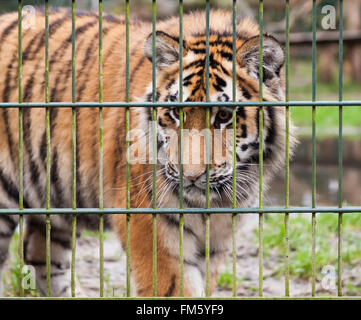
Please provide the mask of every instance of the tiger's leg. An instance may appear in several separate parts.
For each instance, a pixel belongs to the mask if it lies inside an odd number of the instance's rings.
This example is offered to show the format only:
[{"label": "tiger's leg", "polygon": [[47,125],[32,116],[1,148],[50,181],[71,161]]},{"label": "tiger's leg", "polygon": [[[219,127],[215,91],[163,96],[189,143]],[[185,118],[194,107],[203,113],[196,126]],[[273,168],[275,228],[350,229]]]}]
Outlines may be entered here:
[{"label": "tiger's leg", "polygon": [[[137,296],[153,296],[153,262],[152,215],[145,215],[137,214],[131,216],[130,230],[130,259],[132,274],[132,278],[134,279]],[[161,228],[157,228],[157,296],[180,296],[179,275],[179,256],[170,254],[169,250],[164,245],[164,234],[161,233]],[[115,215],[113,219],[113,224],[122,242],[123,248],[126,249],[126,219],[124,215]],[[191,296],[192,292],[185,276],[184,287],[184,296]]]},{"label": "tiger's leg", "polygon": [[[51,242],[50,248],[51,254],[51,296],[62,296],[67,297],[71,296],[71,273],[70,269],[71,265],[71,227],[66,227],[68,224],[61,225],[56,219],[61,217],[54,217],[51,224],[51,232],[50,236]],[[32,216],[28,221],[25,235],[24,250],[25,262],[35,268],[37,287],[42,295],[46,295],[47,289],[46,254],[46,238],[45,217]]]},{"label": "tiger's leg", "polygon": [[3,294],[2,275],[2,270],[8,255],[9,245],[13,234],[18,224],[19,217],[14,215],[1,215],[0,218],[0,296],[4,295]]}]

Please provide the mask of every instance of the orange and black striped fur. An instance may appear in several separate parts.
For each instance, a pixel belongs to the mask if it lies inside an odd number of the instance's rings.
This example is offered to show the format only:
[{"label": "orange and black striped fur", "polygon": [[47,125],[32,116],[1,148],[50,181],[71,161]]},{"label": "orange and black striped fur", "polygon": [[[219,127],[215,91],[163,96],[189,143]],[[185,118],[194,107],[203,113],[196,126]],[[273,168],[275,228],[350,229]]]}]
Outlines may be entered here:
[{"label": "orange and black striped fur", "polygon": [[[78,108],[76,112],[76,199],[78,207],[99,207],[99,126],[97,109]],[[258,183],[259,109],[255,107],[237,107],[236,150],[237,206],[251,206],[257,203]],[[24,207],[29,208],[45,208],[46,150],[45,109],[26,109],[23,114],[24,146]],[[123,108],[104,108],[104,207],[125,208],[125,155],[125,112]],[[51,207],[70,207],[72,198],[72,110],[58,108],[50,110],[51,138]],[[71,11],[62,9],[50,11],[49,61],[50,65],[49,94],[51,102],[72,101]],[[232,101],[232,15],[224,11],[212,11],[210,17],[210,76],[209,95],[210,101]],[[170,139],[168,133],[179,131],[179,111],[175,108],[157,108],[157,133],[159,163],[157,167],[157,207],[179,207],[179,165],[170,159],[170,152],[178,143],[178,138]],[[76,20],[76,101],[98,101],[98,17],[96,13],[78,13]],[[197,102],[206,101],[205,66],[205,11],[184,15],[183,78],[183,100]],[[123,18],[103,14],[103,101],[126,101],[125,52],[125,22]],[[211,206],[232,207],[232,160],[232,136],[224,134],[224,130],[232,128],[232,107],[212,107],[210,119],[212,146],[220,143],[225,150],[226,159],[217,160],[213,153],[210,171]],[[178,18],[157,22],[156,79],[156,101],[179,101],[179,57]],[[179,296],[179,215],[164,214],[157,217],[157,296]],[[18,208],[18,109],[0,109],[0,208]],[[22,31],[23,72],[22,76],[23,102],[43,102],[45,98],[45,50],[44,13],[38,9],[35,28]],[[184,111],[184,128],[192,132],[188,150],[184,148],[183,158],[193,157],[192,145],[199,137],[200,145],[197,149],[201,162],[184,164],[184,207],[205,207],[206,172],[204,141],[200,134],[206,125],[206,112],[204,108],[186,107]],[[236,89],[236,101],[259,101],[258,70],[259,45],[258,28],[248,19],[239,21],[237,26]],[[130,22],[130,101],[152,101],[152,29],[149,23]],[[205,287],[205,216],[191,214],[184,217],[184,295],[202,295]],[[137,295],[152,296],[152,215],[133,214],[130,225],[131,271]],[[53,296],[70,296],[71,216],[51,216],[51,290]],[[1,15],[0,26],[0,102],[18,102],[18,78],[17,73],[18,45],[17,13]],[[268,183],[272,175],[283,163],[285,151],[285,113],[283,107],[264,107],[264,184]],[[284,99],[282,68],[284,61],[284,50],[273,37],[264,34],[263,69],[263,100],[275,101]],[[35,266],[38,288],[44,293],[46,286],[45,253],[45,217],[30,216],[26,218],[25,257],[26,263]],[[214,288],[218,267],[230,245],[231,219],[230,215],[212,215],[210,223],[211,263],[211,287]],[[139,163],[131,163],[131,207],[152,208],[152,163],[140,159]],[[18,223],[18,217],[1,215],[0,220],[0,270],[5,261],[10,239]],[[150,108],[130,108],[130,128],[142,130],[132,145],[149,136]],[[115,228],[125,248],[125,215],[115,215],[105,221]],[[84,228],[98,228],[98,216],[78,216],[78,232]],[[149,159],[149,142],[135,154]],[[291,134],[291,149],[295,140]]]}]

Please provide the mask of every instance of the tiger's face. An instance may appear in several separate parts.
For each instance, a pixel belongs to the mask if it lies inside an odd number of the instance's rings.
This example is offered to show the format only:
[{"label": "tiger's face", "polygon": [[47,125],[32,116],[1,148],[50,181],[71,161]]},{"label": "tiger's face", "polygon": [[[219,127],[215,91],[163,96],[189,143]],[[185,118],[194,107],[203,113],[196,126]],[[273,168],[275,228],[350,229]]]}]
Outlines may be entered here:
[{"label": "tiger's face", "polygon": [[[193,207],[206,206],[207,172],[207,162],[209,166],[210,201],[212,206],[229,206],[232,202],[233,154],[233,143],[235,139],[236,181],[237,189],[236,196],[238,205],[247,205],[258,189],[259,133],[259,108],[239,106],[235,108],[214,106],[209,108],[209,130],[206,129],[207,117],[206,107],[183,107],[183,134],[181,142],[180,125],[180,111],[177,107],[165,108],[157,108],[157,133],[159,170],[160,200],[167,198],[167,193],[179,196],[180,172],[180,159],[182,155],[184,201],[187,206]],[[237,40],[236,75],[236,84],[234,93],[232,81],[232,35],[211,34],[209,41],[209,101],[227,102],[232,101],[236,96],[236,101],[259,101],[258,45],[259,37]],[[157,31],[156,58],[157,75],[156,100],[164,102],[179,102],[179,46],[178,39],[163,32]],[[206,89],[206,45],[205,36],[197,36],[184,41],[183,56],[183,101],[192,102],[207,102]],[[275,169],[283,159],[284,149],[284,111],[282,107],[263,107],[263,155],[266,166],[273,164]],[[263,41],[263,100],[284,100],[280,71],[284,62],[284,51],[274,38],[265,35]],[[151,35],[145,44],[145,54],[152,61]],[[152,101],[151,84],[146,92],[146,100]],[[233,132],[233,112],[235,112],[235,138]],[[264,181],[272,171],[266,169]],[[207,138],[209,142],[208,153],[206,144]]]}]

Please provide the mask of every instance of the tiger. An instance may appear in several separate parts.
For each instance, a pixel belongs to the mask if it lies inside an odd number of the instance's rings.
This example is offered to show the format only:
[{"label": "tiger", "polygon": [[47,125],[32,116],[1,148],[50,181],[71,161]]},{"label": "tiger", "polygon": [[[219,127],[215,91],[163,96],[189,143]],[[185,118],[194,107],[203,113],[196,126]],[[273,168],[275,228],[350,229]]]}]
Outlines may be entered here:
[{"label": "tiger", "polygon": [[[170,106],[142,107],[129,107],[129,133],[125,127],[127,116],[125,108],[103,107],[103,162],[99,156],[99,108],[77,107],[76,112],[76,208],[98,208],[101,199],[105,208],[127,208],[127,161],[129,161],[129,208],[153,208],[155,199],[157,208],[178,208],[183,181],[183,208],[233,208],[232,178],[235,173],[236,188],[235,205],[242,208],[258,206],[260,141],[259,134],[262,129],[264,191],[285,161],[286,121],[285,107],[280,106],[263,106],[263,128],[259,128],[260,106],[211,106],[207,108],[192,106],[193,102],[260,101],[259,44],[260,38],[258,25],[249,18],[236,18],[235,92],[232,84],[233,68],[232,12],[213,9],[209,11],[208,58],[207,49],[206,11],[193,11],[183,16],[182,58],[180,55],[179,17],[171,17],[157,22],[154,36],[151,22],[130,19],[129,25],[129,71],[126,66],[126,18],[104,13],[102,31],[102,78],[99,79],[99,17],[97,12],[76,11],[75,82],[75,92],[72,87],[72,11],[65,8],[51,9],[49,15],[49,71],[48,88],[45,75],[45,14],[43,9],[37,8],[35,26],[22,29],[22,102],[45,102],[47,89],[49,102],[71,102],[74,94],[76,102],[99,102],[99,80],[103,83],[103,102],[168,102]],[[151,214],[140,212],[129,216],[130,265],[133,289],[137,296],[153,296],[153,221],[156,223],[156,296],[181,296],[181,287],[179,231],[180,219],[178,214],[158,213],[154,221]],[[23,107],[23,208],[46,208],[47,137],[45,108]],[[72,208],[72,108],[51,107],[49,111],[50,129],[50,208]],[[19,202],[19,117],[19,108],[0,108],[0,208],[18,208]],[[185,296],[204,296],[206,283],[205,238],[207,214],[184,214],[183,231],[183,292]],[[71,258],[72,240],[71,215],[50,215],[50,238],[51,296],[71,297]],[[0,80],[1,102],[19,102],[18,77],[18,13],[2,14],[0,21],[0,66],[3,71]],[[46,221],[44,215],[25,215],[24,261],[35,268],[37,288],[41,294],[46,294]],[[285,59],[285,49],[272,35],[263,34],[263,72],[262,101],[285,101],[285,91],[282,71]],[[231,246],[232,213],[211,214],[209,222],[210,292],[214,291],[219,270]],[[7,260],[9,243],[19,223],[18,215],[0,215],[0,272]],[[126,214],[113,214],[104,216],[105,228],[116,232],[125,251],[127,242]],[[77,238],[83,229],[99,230],[99,216],[92,214],[77,215]],[[189,132],[188,147],[178,150],[180,135],[170,138],[170,132],[178,133],[181,125],[179,106],[171,106],[182,101],[189,103],[183,109],[183,130]],[[289,127],[289,147],[292,155],[296,141],[292,121]],[[211,144],[208,159],[204,132],[208,118]],[[102,164],[103,199],[100,198],[99,169]],[[178,158],[190,159],[196,149],[199,161],[180,162]],[[127,159],[127,140],[133,153],[135,161]],[[156,160],[152,162],[152,142],[156,142]],[[180,60],[182,60],[182,97],[180,93]],[[236,217],[237,231],[241,226],[242,217],[240,213]],[[215,156],[217,144],[221,146],[223,157]],[[233,129],[233,115],[235,115],[235,136],[225,133]],[[207,200],[207,170],[209,175],[209,196]],[[76,295],[82,294],[81,287],[76,285]],[[129,77],[129,98],[127,98],[127,73]],[[155,196],[151,189],[156,184]],[[146,143],[134,149],[141,142]]]}]

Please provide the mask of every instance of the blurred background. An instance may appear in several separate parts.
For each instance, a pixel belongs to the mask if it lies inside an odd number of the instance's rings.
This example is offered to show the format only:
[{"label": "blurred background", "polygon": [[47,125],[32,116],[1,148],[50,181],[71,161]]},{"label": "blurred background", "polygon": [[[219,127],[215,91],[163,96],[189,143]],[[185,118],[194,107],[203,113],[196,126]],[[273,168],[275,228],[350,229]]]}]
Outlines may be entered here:
[{"label": "blurred background", "polygon": [[[339,100],[339,13],[338,0],[317,0],[317,37],[316,100]],[[312,100],[312,0],[290,0],[290,100]],[[337,206],[338,182],[338,149],[339,111],[337,107],[318,107],[316,117],[317,149],[317,166],[316,203],[320,206]],[[290,167],[290,206],[312,206],[312,119],[311,108],[305,108],[291,108],[292,119],[298,128],[297,133],[300,143]],[[343,107],[343,205],[361,205],[361,107]],[[343,100],[361,100],[361,0],[343,1],[344,52],[343,63]],[[311,257],[311,244],[312,232],[309,214],[293,214],[290,219],[290,257],[291,295],[310,295]],[[265,275],[265,295],[284,294],[284,274],[285,232],[283,215],[266,216],[264,235]],[[342,284],[345,295],[361,295],[361,214],[344,214],[343,227],[344,233],[343,242],[344,279]],[[326,288],[320,284],[325,275],[324,266],[331,266],[331,274],[336,278],[337,258],[337,214],[319,214],[316,228],[317,238],[316,248],[317,294],[336,294],[336,286]],[[250,295],[257,294],[258,234],[258,216],[247,216],[243,236],[245,240],[238,246],[237,275],[239,283],[238,295]],[[285,1],[275,0],[264,0],[264,30],[276,36],[281,42],[285,42]],[[266,204],[272,206],[283,206],[285,202],[285,183],[284,172],[281,172],[265,196]],[[130,0],[130,13],[133,18],[151,20],[151,0]],[[230,259],[225,265],[218,281],[217,295],[230,295],[232,280]],[[157,0],[157,18],[162,19],[178,14],[178,0]],[[257,22],[258,16],[258,0],[237,0],[238,15],[242,17],[253,17]],[[125,0],[103,0],[104,11],[120,15],[125,12]],[[184,12],[205,8],[205,0],[184,0]],[[325,30],[323,22],[328,12],[323,11],[327,5],[334,8],[335,26]],[[78,10],[97,10],[98,0],[75,1]],[[211,8],[223,8],[231,10],[233,0],[210,0]],[[17,1],[0,1],[0,12],[17,10]],[[71,6],[71,0],[49,0],[50,6]],[[113,283],[120,283],[110,271],[109,280],[109,287],[114,289]],[[23,1],[24,5],[43,5],[44,0],[32,1]],[[81,241],[91,241],[91,234],[85,234]]]}]

